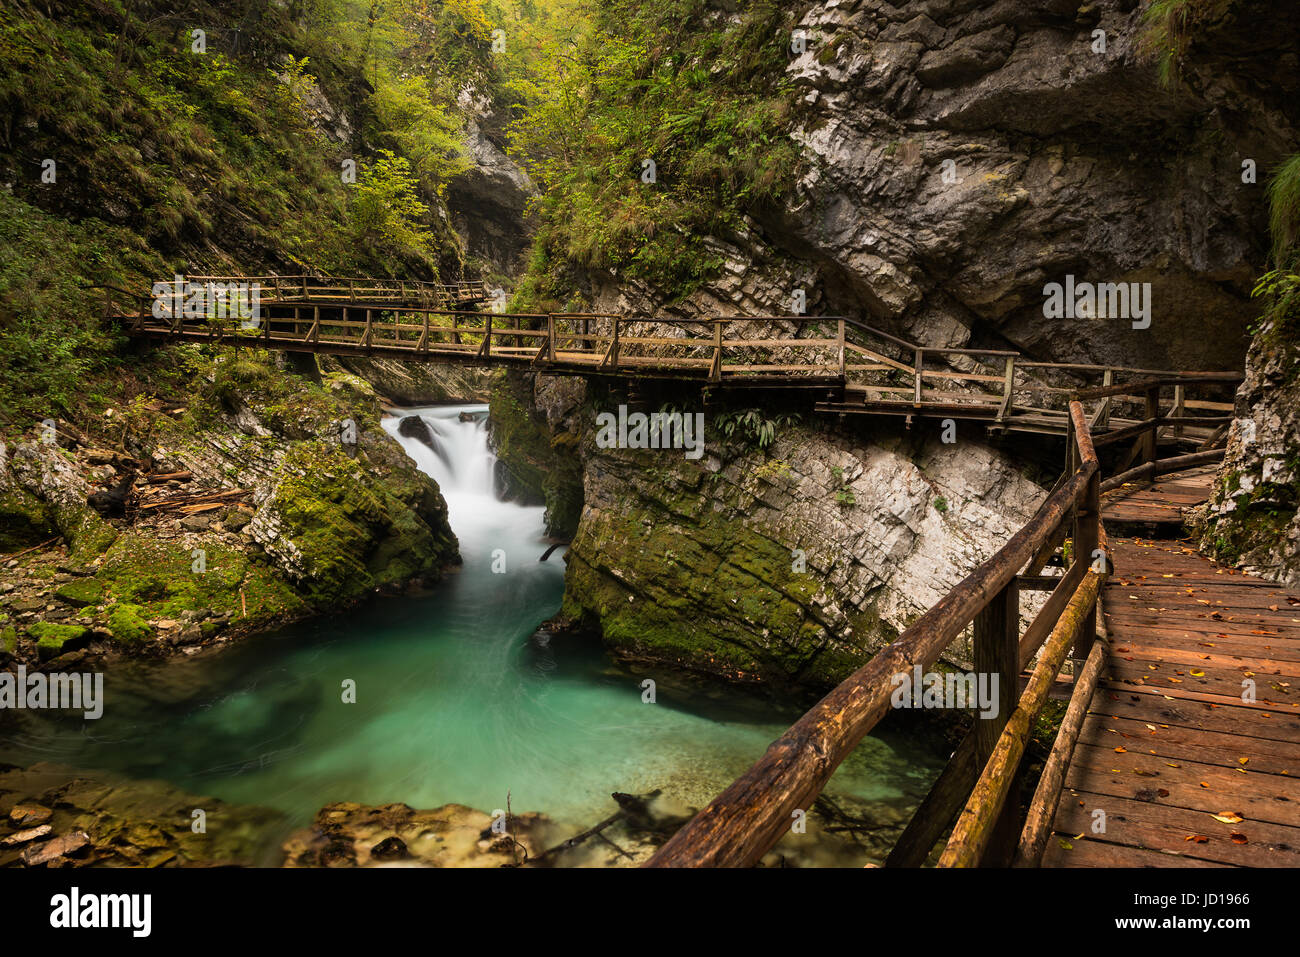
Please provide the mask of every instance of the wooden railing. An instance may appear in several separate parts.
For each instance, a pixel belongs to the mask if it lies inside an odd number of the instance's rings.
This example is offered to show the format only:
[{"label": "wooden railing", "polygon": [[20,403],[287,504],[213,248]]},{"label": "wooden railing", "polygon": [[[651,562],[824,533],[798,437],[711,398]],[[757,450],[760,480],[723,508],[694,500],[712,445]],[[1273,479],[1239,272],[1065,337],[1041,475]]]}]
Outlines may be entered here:
[{"label": "wooden railing", "polygon": [[[1105,655],[1096,637],[1098,596],[1110,569],[1100,506],[1103,489],[1144,469],[1156,474],[1223,455],[1222,450],[1160,460],[1155,457],[1159,433],[1188,420],[1160,412],[1159,390],[1172,386],[1185,409],[1187,388],[1224,382],[1226,375],[1173,375],[1137,383],[1149,417],[1136,425],[1109,434],[1137,439],[1147,462],[1104,483],[1091,427],[1132,395],[1134,383],[1078,392],[1068,403],[1067,463],[1063,475],[1031,519],[1001,548],[891,643],[822,699],[772,745],[750,769],[674,835],[644,866],[753,866],[788,832],[799,812],[808,812],[840,763],[889,711],[896,676],[930,668],[971,627],[974,674],[997,675],[998,705],[994,716],[976,716],[972,725],[888,857],[887,866],[921,866],[947,828],[953,827],[938,866],[1036,866],[1042,855],[1083,718],[1101,672]],[[1068,658],[1072,659],[1070,703],[1025,821],[1020,820],[1018,800],[1020,767],[1033,725]],[[1032,590],[1048,592],[1042,607],[1021,634],[1020,594]],[[1084,409],[1085,398],[1105,400],[1090,417]],[[1022,671],[1033,664],[1023,691],[1019,690]]]},{"label": "wooden railing", "polygon": [[467,280],[448,283],[378,278],[360,278],[273,274],[261,276],[222,276],[192,275],[154,283],[152,293],[165,298],[188,295],[195,287],[211,287],[215,289],[243,286],[256,286],[259,300],[264,304],[290,302],[355,303],[371,302],[435,307],[487,300],[491,296],[483,282]]}]

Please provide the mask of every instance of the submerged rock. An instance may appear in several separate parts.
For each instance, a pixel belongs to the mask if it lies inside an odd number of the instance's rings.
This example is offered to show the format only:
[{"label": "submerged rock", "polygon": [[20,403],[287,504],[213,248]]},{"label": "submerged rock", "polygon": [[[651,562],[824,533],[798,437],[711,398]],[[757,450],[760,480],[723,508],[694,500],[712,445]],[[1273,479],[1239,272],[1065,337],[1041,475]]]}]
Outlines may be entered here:
[{"label": "submerged rock", "polygon": [[385,866],[399,861],[406,866],[451,867],[494,867],[518,865],[540,853],[543,843],[538,837],[549,827],[545,818],[531,812],[510,817],[505,834],[492,830],[493,817],[463,805],[451,804],[432,810],[416,810],[399,803],[370,807],[352,802],[339,802],[322,807],[311,827],[295,831],[284,844],[287,867]]}]

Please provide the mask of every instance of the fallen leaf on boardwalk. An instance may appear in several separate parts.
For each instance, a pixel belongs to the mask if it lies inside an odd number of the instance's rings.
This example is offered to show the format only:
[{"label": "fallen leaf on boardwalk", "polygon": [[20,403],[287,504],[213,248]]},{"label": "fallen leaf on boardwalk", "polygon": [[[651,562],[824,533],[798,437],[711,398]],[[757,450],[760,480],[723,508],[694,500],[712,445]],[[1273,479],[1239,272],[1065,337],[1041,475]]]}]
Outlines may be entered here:
[{"label": "fallen leaf on boardwalk", "polygon": [[1073,844],[1065,839],[1061,838],[1063,839],[1059,839],[1059,843],[1062,848],[1068,850],[1073,848]]},{"label": "fallen leaf on boardwalk", "polygon": [[1198,677],[1204,676],[1204,671],[1196,669],[1193,669],[1189,672],[1191,676]]},{"label": "fallen leaf on boardwalk", "polygon": [[1117,747],[1113,750],[1117,753],[1126,753],[1127,749],[1123,747]]},{"label": "fallen leaf on boardwalk", "polygon": [[1210,786],[1207,782],[1201,781],[1203,782],[1199,782],[1200,787],[1207,789],[1211,787]]},{"label": "fallen leaf on boardwalk", "polygon": [[1248,843],[1247,837],[1243,834],[1235,832],[1230,834],[1230,838],[1234,844],[1244,844]]},{"label": "fallen leaf on boardwalk", "polygon": [[1185,839],[1185,841],[1193,841],[1197,843],[1208,843],[1209,839],[1208,837],[1201,835],[1188,835]]},{"label": "fallen leaf on boardwalk", "polygon": [[1213,815],[1214,819],[1223,823],[1233,824],[1242,822],[1245,819],[1235,812],[1230,811],[1226,811]]},{"label": "fallen leaf on boardwalk", "polygon": [[1157,790],[1158,795],[1162,797],[1167,797],[1171,793],[1166,789],[1161,788]]},{"label": "fallen leaf on boardwalk", "polygon": [[1238,759],[1238,763],[1244,766],[1249,762],[1250,758],[1248,757],[1242,757]]},{"label": "fallen leaf on boardwalk", "polygon": [[1155,726],[1151,724],[1146,724],[1146,727],[1153,732],[1156,730]]},{"label": "fallen leaf on boardwalk", "polygon": [[1168,767],[1179,769],[1182,768],[1180,764],[1165,762]]}]

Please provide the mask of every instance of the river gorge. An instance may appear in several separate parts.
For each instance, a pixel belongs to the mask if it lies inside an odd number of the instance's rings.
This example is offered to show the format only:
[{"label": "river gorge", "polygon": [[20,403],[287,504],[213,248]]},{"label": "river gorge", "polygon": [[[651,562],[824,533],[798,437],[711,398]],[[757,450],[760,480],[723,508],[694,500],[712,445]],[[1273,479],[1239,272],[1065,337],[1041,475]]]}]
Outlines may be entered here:
[{"label": "river gorge", "polygon": [[[796,703],[683,675],[621,665],[592,638],[549,634],[542,624],[559,610],[563,592],[562,550],[546,561],[542,506],[524,507],[497,498],[484,404],[401,409],[384,419],[385,429],[440,486],[464,562],[460,570],[418,596],[373,598],[343,612],[187,658],[117,662],[107,679],[105,716],[94,723],[46,712],[24,712],[6,731],[0,761],[27,767],[43,761],[79,772],[111,771],[130,779],[160,779],[192,794],[275,810],[278,822],[250,830],[239,856],[271,865],[281,861],[280,843],[332,801],[437,808],[453,802],[491,813],[506,806],[546,815],[545,835],[558,844],[618,810],[610,794],[660,792],[682,812],[701,807],[749,766],[800,713]],[[914,809],[946,758],[936,734],[883,731],[865,741],[835,776],[826,796],[860,820],[863,841],[791,837],[794,857],[808,864],[880,863],[884,841]],[[423,419],[437,448],[398,433],[398,421],[413,414]],[[607,855],[560,857],[560,863],[638,863],[645,855]],[[641,684],[649,674],[657,679],[652,703]],[[344,703],[344,682],[354,682],[356,703]]]}]

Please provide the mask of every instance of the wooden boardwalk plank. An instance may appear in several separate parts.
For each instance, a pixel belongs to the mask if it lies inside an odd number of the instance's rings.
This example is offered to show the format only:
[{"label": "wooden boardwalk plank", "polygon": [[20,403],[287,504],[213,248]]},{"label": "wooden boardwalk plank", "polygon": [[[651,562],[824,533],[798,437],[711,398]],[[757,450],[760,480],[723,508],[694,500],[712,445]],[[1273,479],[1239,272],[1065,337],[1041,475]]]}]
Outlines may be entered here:
[{"label": "wooden boardwalk plank", "polygon": [[[1110,548],[1115,571],[1102,593],[1108,669],[1092,700],[1071,763],[1043,866],[1094,867],[1300,866],[1300,598],[1277,585],[1218,566],[1184,542],[1111,537]],[[1122,487],[1103,500],[1103,516],[1108,525],[1182,523],[1184,510],[1208,498],[1214,470],[1201,468],[1170,476],[1144,489]],[[1093,833],[1097,810],[1105,812],[1105,833]],[[1255,700],[1243,700],[1244,680],[1254,681]]]}]

